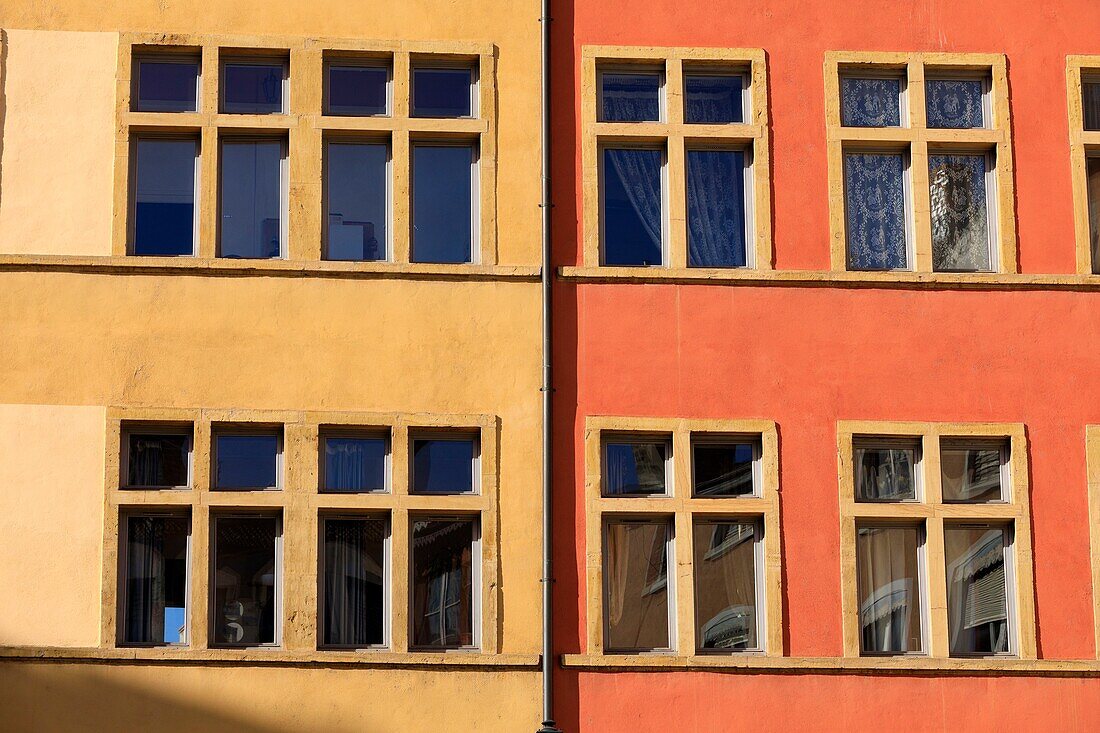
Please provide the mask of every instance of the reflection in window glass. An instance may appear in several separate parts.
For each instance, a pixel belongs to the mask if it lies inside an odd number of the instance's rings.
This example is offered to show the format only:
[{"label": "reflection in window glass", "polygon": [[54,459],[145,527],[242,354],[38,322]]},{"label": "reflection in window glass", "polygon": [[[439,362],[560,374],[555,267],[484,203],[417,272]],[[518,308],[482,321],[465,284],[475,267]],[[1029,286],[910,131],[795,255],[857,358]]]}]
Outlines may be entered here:
[{"label": "reflection in window glass", "polygon": [[198,141],[193,139],[137,138],[135,153],[134,214],[132,251],[136,255],[169,256],[194,254],[195,224],[196,163],[198,156]]},{"label": "reflection in window glass", "polygon": [[747,263],[747,232],[745,186],[746,164],[744,152],[727,150],[689,150],[686,154],[688,225],[688,264],[694,267],[744,267]]},{"label": "reflection in window glass", "polygon": [[1084,129],[1090,131],[1095,131],[1100,130],[1100,82],[1083,82],[1083,101]]},{"label": "reflection in window glass", "polygon": [[928,79],[926,83],[926,118],[928,127],[946,129],[981,128],[985,126],[984,111],[984,82],[979,79]]},{"label": "reflection in window glass", "polygon": [[198,84],[200,64],[198,59],[137,59],[137,83],[134,107],[136,111],[161,112],[197,112]]},{"label": "reflection in window glass", "polygon": [[604,449],[604,496],[632,495],[653,495],[666,493],[666,468],[669,451],[668,443],[661,441],[642,441],[627,442],[614,441],[606,443]]},{"label": "reflection in window glass", "polygon": [[227,141],[222,145],[220,206],[221,218],[220,241],[220,256],[230,258],[275,258],[281,255],[283,235],[283,174],[284,146],[279,140],[247,141]]},{"label": "reflection in window glass", "polygon": [[697,520],[694,525],[694,560],[697,637],[700,649],[715,650],[742,650],[758,648],[757,627],[756,561],[755,524],[746,522]]},{"label": "reflection in window glass", "polygon": [[660,73],[620,72],[602,72],[600,76],[601,122],[630,122],[659,121],[661,117],[661,95],[662,77]]},{"label": "reflection in window glass", "polygon": [[905,175],[906,163],[902,154],[847,153],[844,157],[844,166],[849,267],[854,270],[877,270],[904,269],[908,268],[907,241]]},{"label": "reflection in window glass", "polygon": [[459,118],[472,116],[472,95],[474,76],[472,68],[422,67],[412,69],[412,117]]},{"label": "reflection in window glass", "polygon": [[934,155],[929,155],[929,173],[933,260],[934,269],[940,271],[990,271],[991,259],[986,178],[987,164],[985,155]]},{"label": "reflection in window glass", "polygon": [[684,80],[685,107],[684,112],[685,123],[717,124],[739,123],[744,121],[743,114],[743,77],[739,75],[695,74],[686,74]]},{"label": "reflection in window glass", "polygon": [[215,435],[215,465],[214,488],[239,490],[276,488],[278,484],[278,466],[281,440],[277,433],[250,434],[246,433],[224,433]]},{"label": "reflection in window glass", "polygon": [[475,520],[471,518],[427,520],[416,519],[412,521],[412,645],[421,648],[454,648],[474,645],[474,591],[473,587]]},{"label": "reflection in window glass", "polygon": [[735,443],[699,442],[692,445],[693,454],[692,459],[694,480],[693,495],[725,497],[734,496],[750,496],[755,493],[754,480],[754,466],[755,446],[750,443]]},{"label": "reflection in window glass", "polygon": [[941,450],[942,493],[944,502],[975,502],[1002,501],[1005,497],[1002,482],[1002,449],[998,446],[967,446],[947,443]]},{"label": "reflection in window glass", "polygon": [[388,146],[380,143],[334,143],[328,143],[326,200],[328,223],[326,234],[326,258],[334,260],[354,260],[373,261],[386,259],[387,253],[388,184],[387,177],[389,155]]},{"label": "reflection in window glass", "polygon": [[376,438],[345,436],[331,436],[323,438],[324,462],[324,481],[323,490],[330,492],[357,492],[384,491],[386,487],[387,457],[389,452],[388,441],[384,438]]},{"label": "reflection in window glass", "polygon": [[183,517],[151,516],[131,516],[126,521],[126,545],[124,642],[134,644],[187,644],[187,567],[189,520]]},{"label": "reflection in window glass", "polygon": [[183,487],[189,485],[190,436],[185,434],[141,433],[130,432],[127,437],[127,457],[128,461],[126,487],[165,488]]},{"label": "reflection in window glass", "polygon": [[922,633],[922,611],[918,548],[920,544],[920,529],[916,527],[862,527],[858,530],[856,552],[861,651],[866,654],[923,652]]},{"label": "reflection in window glass", "polygon": [[1088,215],[1089,219],[1092,259],[1094,272],[1100,272],[1100,157],[1089,157],[1087,161],[1087,169],[1086,173],[1087,181]]},{"label": "reflection in window glass", "polygon": [[279,532],[279,520],[274,517],[255,516],[251,517],[215,517],[214,578],[214,625],[211,635],[217,645],[242,645],[275,644],[277,571],[276,562],[276,542]]},{"label": "reflection in window glass", "polygon": [[973,655],[1007,653],[1010,648],[1009,636],[1005,550],[1007,542],[1006,529],[989,525],[946,527],[944,531],[950,654],[955,655]]},{"label": "reflection in window glass", "polygon": [[669,563],[668,548],[671,529],[666,520],[650,521],[618,520],[608,522],[604,558],[605,608],[607,635],[605,646],[608,650],[632,651],[670,648],[668,568]]},{"label": "reflection in window glass", "polygon": [[871,78],[841,77],[841,125],[853,127],[897,127],[901,125],[901,80],[897,78]]},{"label": "reflection in window glass", "polygon": [[386,522],[381,519],[324,519],[323,610],[323,645],[359,647],[384,644],[385,603],[384,598]]},{"label": "reflection in window glass", "polygon": [[383,66],[329,65],[327,69],[327,83],[326,114],[356,116],[386,115],[388,111],[388,99],[389,69]]},{"label": "reflection in window glass", "polygon": [[473,261],[474,164],[476,160],[476,152],[473,146],[419,144],[412,147],[413,223],[411,261],[427,263],[468,263]]},{"label": "reflection in window glass", "polygon": [[222,83],[222,111],[226,113],[259,114],[284,113],[284,92],[285,66],[280,62],[274,61],[269,63],[225,62]]},{"label": "reflection in window glass", "polygon": [[476,442],[472,439],[413,439],[413,493],[443,494],[454,493],[470,493],[474,491],[474,475],[476,452]]},{"label": "reflection in window glass", "polygon": [[650,149],[625,149],[605,148],[602,155],[602,211],[603,263],[607,265],[644,266],[663,264],[663,186],[662,181],[663,151]]},{"label": "reflection in window glass", "polygon": [[854,452],[855,486],[855,498],[860,501],[903,501],[916,499],[916,475],[915,470],[918,453],[918,445],[906,446],[892,446],[860,445],[856,444]]}]

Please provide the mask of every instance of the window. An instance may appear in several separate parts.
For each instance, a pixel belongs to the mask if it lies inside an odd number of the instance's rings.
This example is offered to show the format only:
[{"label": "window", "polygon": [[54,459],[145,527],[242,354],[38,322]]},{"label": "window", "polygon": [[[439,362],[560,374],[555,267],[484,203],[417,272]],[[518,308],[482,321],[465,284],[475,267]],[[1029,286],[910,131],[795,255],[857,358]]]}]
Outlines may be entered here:
[{"label": "window", "polygon": [[185,515],[159,514],[133,514],[122,517],[123,538],[121,604],[123,611],[121,642],[130,645],[188,645],[190,522]]},{"label": "window", "polygon": [[841,544],[845,655],[923,655],[937,658],[1005,655],[1035,659],[1035,627],[1030,568],[1030,521],[1027,500],[1026,442],[1023,425],[841,422],[839,432],[841,459]]},{"label": "window", "polygon": [[[777,435],[774,424],[764,421],[711,421],[622,418],[588,418],[587,475],[588,597],[599,605],[588,610],[588,644],[593,653],[641,654],[653,652],[681,654],[782,653],[779,551]],[[673,475],[688,477],[678,485],[670,479]]]},{"label": "window", "polygon": [[474,518],[462,517],[444,518],[424,517],[412,519],[411,577],[412,589],[412,645],[417,648],[434,649],[459,648],[476,646],[475,627],[477,578],[478,532],[477,522]]},{"label": "window", "polygon": [[427,263],[470,263],[474,261],[474,250],[476,241],[475,214],[477,195],[477,151],[473,145],[442,143],[417,143],[412,146],[412,180],[413,190],[412,213],[412,261]]},{"label": "window", "polygon": [[220,163],[220,256],[228,258],[277,258],[282,256],[286,234],[286,147],[284,139],[227,139],[222,141]]},{"label": "window", "polygon": [[434,432],[412,437],[411,494],[450,494],[473,493],[477,492],[477,477],[480,473],[477,441],[475,437],[456,434]]},{"label": "window", "polygon": [[321,490],[325,492],[347,493],[388,491],[390,444],[388,435],[376,433],[337,430],[322,434]]},{"label": "window", "polygon": [[201,61],[199,57],[190,54],[162,53],[154,55],[134,57],[132,104],[134,111],[145,112],[198,112]]},{"label": "window", "polygon": [[231,58],[223,61],[221,84],[221,112],[226,113],[249,114],[281,114],[287,112],[288,65],[285,59],[271,58]]},{"label": "window", "polygon": [[219,427],[215,432],[213,449],[214,457],[213,488],[228,490],[268,490],[281,488],[282,434],[281,429],[234,427]]},{"label": "window", "polygon": [[133,489],[161,489],[188,488],[191,484],[192,427],[176,425],[155,426],[132,425],[123,427],[122,460],[123,473],[121,487]]},{"label": "window", "polygon": [[1084,80],[1082,86],[1084,129],[1088,131],[1100,131],[1100,79],[1090,77]]},{"label": "window", "polygon": [[412,88],[412,98],[411,109],[413,117],[448,118],[463,118],[476,116],[476,81],[474,69],[467,66],[428,66],[414,65],[411,78]]},{"label": "window", "polygon": [[361,648],[385,646],[388,577],[387,562],[388,527],[385,519],[372,517],[341,517],[323,517],[322,628],[322,645],[329,647]]},{"label": "window", "polygon": [[1069,95],[1070,141],[1074,203],[1077,261],[1077,271],[1082,274],[1100,274],[1100,55],[1088,56],[1071,56],[1067,58]]},{"label": "window", "polygon": [[380,261],[388,258],[390,157],[389,146],[383,142],[330,141],[326,147],[326,259],[338,260]]},{"label": "window", "polygon": [[213,617],[212,644],[218,646],[254,646],[279,644],[278,631],[280,625],[281,521],[278,516],[252,515],[227,515],[213,517],[214,538],[212,581]]},{"label": "window", "polygon": [[194,254],[198,217],[196,202],[199,154],[199,141],[194,138],[138,137],[134,143],[132,222],[133,226],[131,251],[136,255],[177,256]]},{"label": "window", "polygon": [[353,59],[333,59],[325,65],[325,96],[324,113],[330,115],[355,116],[384,116],[389,114],[391,75],[389,65],[375,60],[357,61]]},{"label": "window", "polygon": [[1016,268],[1006,70],[1004,56],[965,54],[828,53],[827,58],[830,177],[840,185],[833,190],[833,268],[857,271],[1013,272]]},{"label": "window", "polygon": [[765,63],[763,52],[710,49],[662,49],[664,56],[654,59],[652,48],[584,47],[582,89],[584,266],[708,269],[771,268],[769,164]]}]

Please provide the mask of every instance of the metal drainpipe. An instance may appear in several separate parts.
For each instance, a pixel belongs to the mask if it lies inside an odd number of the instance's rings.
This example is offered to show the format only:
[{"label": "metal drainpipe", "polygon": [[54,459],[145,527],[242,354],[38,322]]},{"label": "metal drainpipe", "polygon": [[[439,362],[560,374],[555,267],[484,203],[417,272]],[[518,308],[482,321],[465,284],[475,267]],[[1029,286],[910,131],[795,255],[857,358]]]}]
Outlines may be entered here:
[{"label": "metal drainpipe", "polygon": [[551,367],[551,294],[552,272],[551,245],[550,104],[550,0],[542,0],[540,21],[541,39],[541,166],[542,189],[540,206],[542,217],[542,265],[541,269],[543,342],[542,347],[543,468],[542,472],[543,506],[543,569],[541,581],[543,596],[543,640],[542,649],[543,723],[538,733],[561,733],[553,720],[552,691],[553,654],[552,643],[552,588],[551,447],[551,400],[552,390]]}]

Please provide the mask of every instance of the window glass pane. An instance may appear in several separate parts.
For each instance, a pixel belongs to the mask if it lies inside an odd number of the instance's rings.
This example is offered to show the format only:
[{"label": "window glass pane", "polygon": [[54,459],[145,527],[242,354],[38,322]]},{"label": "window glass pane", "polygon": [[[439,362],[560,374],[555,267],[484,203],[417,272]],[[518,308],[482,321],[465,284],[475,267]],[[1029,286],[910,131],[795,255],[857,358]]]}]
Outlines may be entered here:
[{"label": "window glass pane", "polygon": [[189,479],[190,436],[183,434],[129,433],[127,437],[128,443],[128,461],[127,486],[133,487],[166,488],[188,486]]},{"label": "window glass pane", "polygon": [[383,644],[385,611],[384,595],[386,522],[381,519],[324,519],[324,566],[323,585],[324,623],[323,644],[333,646],[366,646]]},{"label": "window glass pane", "polygon": [[187,644],[187,544],[189,532],[189,521],[182,517],[145,517],[127,518],[125,590],[124,642],[138,644]]},{"label": "window glass pane", "polygon": [[899,653],[923,651],[921,593],[918,554],[920,531],[917,527],[864,527],[858,529],[856,549],[861,650],[865,653]]},{"label": "window glass pane", "polygon": [[215,519],[214,596],[214,625],[212,633],[215,644],[238,645],[275,644],[276,606],[276,540],[278,533],[278,520],[274,517],[220,517]]},{"label": "window glass pane", "polygon": [[687,203],[688,207],[689,265],[695,267],[745,267],[746,262],[745,152],[740,151],[704,150],[688,150],[687,155]]},{"label": "window glass pane", "polygon": [[473,166],[476,156],[473,146],[427,145],[413,145],[413,210],[412,261],[430,263],[472,263],[474,200]]},{"label": "window glass pane", "polygon": [[841,77],[841,117],[843,126],[862,127],[897,127],[901,125],[900,105],[901,91],[901,80],[897,78],[871,78]]},{"label": "window glass pane", "polygon": [[282,179],[283,145],[278,141],[235,141],[222,144],[221,177],[221,211],[220,256],[230,258],[278,258],[281,252],[283,207],[282,198],[283,183]]},{"label": "window glass pane", "polygon": [[969,446],[947,444],[941,450],[942,493],[944,501],[955,502],[977,502],[1000,501],[1004,499],[1002,483],[1002,449],[996,446]]},{"label": "window glass pane", "polygon": [[932,225],[933,264],[935,270],[989,271],[991,266],[986,178],[986,155],[929,155],[929,176]]},{"label": "window glass pane", "polygon": [[602,171],[602,184],[603,260],[605,265],[661,265],[663,261],[663,193],[662,178],[663,154],[661,150],[608,148],[603,150]]},{"label": "window glass pane", "polygon": [[614,122],[626,122],[659,121],[661,116],[661,74],[657,73],[604,72],[600,74],[601,121]]},{"label": "window glass pane", "polygon": [[980,526],[947,527],[944,531],[950,651],[952,655],[1007,653],[1009,649],[1009,634],[1005,558],[1006,530],[1000,527]]},{"label": "window glass pane", "polygon": [[388,179],[387,171],[389,155],[388,146],[384,144],[346,143],[330,143],[327,147],[327,214],[328,218],[326,258],[334,260],[383,260],[387,257]]},{"label": "window glass pane", "polygon": [[667,443],[659,441],[640,441],[636,442],[610,442],[605,445],[604,494],[608,496],[629,495],[650,495],[666,493],[666,466],[669,450]]},{"label": "window glass pane", "polygon": [[473,70],[469,68],[413,68],[412,73],[412,116],[447,118],[472,116],[472,100]]},{"label": "window glass pane", "polygon": [[475,441],[471,439],[413,439],[413,493],[470,493],[474,491],[474,482],[473,477],[476,453]]},{"label": "window glass pane", "polygon": [[902,154],[847,153],[845,157],[845,174],[849,267],[855,270],[907,269],[906,200],[904,178],[906,165]]},{"label": "window glass pane", "polygon": [[269,63],[224,63],[222,97],[222,111],[228,113],[263,114],[284,112],[283,85],[285,71],[282,62]]},{"label": "window glass pane", "polygon": [[1100,130],[1100,82],[1085,82],[1083,85],[1083,97],[1084,129],[1092,131]]},{"label": "window glass pane", "polygon": [[739,75],[687,74],[684,80],[685,90],[685,123],[717,124],[738,123],[743,122],[743,77]]},{"label": "window glass pane", "polygon": [[332,492],[353,492],[384,491],[386,487],[388,440],[381,438],[332,436],[324,438],[324,490]]},{"label": "window glass pane", "polygon": [[278,456],[280,451],[280,440],[278,434],[248,434],[230,433],[215,436],[215,472],[214,489],[261,489],[277,487]]},{"label": "window glass pane", "polygon": [[1091,249],[1094,272],[1100,272],[1100,157],[1087,158],[1087,183],[1088,213],[1090,225]]},{"label": "window glass pane", "polygon": [[137,255],[190,255],[194,253],[195,193],[196,160],[198,155],[198,141],[191,139],[138,138],[136,144],[133,251]]},{"label": "window glass pane", "polygon": [[413,599],[412,618],[412,646],[441,648],[470,646],[474,644],[473,630],[474,612],[473,571],[474,567],[473,544],[476,535],[475,520],[461,518],[441,520],[412,520],[412,558],[411,562]]},{"label": "window glass pane", "polygon": [[697,520],[694,527],[694,544],[695,600],[698,645],[702,649],[716,649],[739,650],[758,648],[757,629],[756,562],[755,527],[753,523]]},{"label": "window glass pane", "polygon": [[985,126],[984,113],[984,82],[977,79],[928,79],[926,83],[926,118],[928,127],[933,128],[959,129],[966,128],[981,128]]},{"label": "window glass pane", "polygon": [[700,442],[692,445],[694,478],[693,495],[698,496],[750,496],[754,494],[754,445],[749,443],[734,443]]},{"label": "window glass pane", "polygon": [[143,60],[137,62],[138,68],[137,91],[135,105],[136,111],[167,112],[193,112],[198,110],[197,101],[198,80],[200,65],[198,60]]},{"label": "window glass pane", "polygon": [[326,108],[326,114],[358,116],[385,115],[388,111],[388,94],[389,68],[381,66],[344,66],[330,65],[328,69],[328,82]]},{"label": "window glass pane", "polygon": [[915,470],[918,450],[916,446],[857,446],[854,451],[855,483],[855,495],[857,500],[866,501],[900,501],[916,499],[916,483]]},{"label": "window glass pane", "polygon": [[606,648],[610,650],[635,650],[666,649],[670,647],[669,627],[668,548],[670,529],[667,521],[610,521],[607,526],[606,546],[604,558],[605,610],[607,629]]}]

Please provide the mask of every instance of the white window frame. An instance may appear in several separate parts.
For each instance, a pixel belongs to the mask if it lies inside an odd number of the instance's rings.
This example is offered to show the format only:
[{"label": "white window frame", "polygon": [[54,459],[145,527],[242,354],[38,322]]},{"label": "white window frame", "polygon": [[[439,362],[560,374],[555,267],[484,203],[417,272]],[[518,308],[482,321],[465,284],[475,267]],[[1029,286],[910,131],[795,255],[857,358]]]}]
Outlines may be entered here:
[{"label": "white window frame", "polygon": [[[211,492],[260,492],[283,491],[285,481],[285,425],[254,424],[248,423],[220,423],[212,427],[211,432],[210,454],[211,458],[210,485]],[[218,462],[218,439],[223,436],[234,436],[277,436],[276,467],[276,485],[267,487],[223,488],[218,486],[217,466]]]},{"label": "white window frame", "polygon": [[[162,50],[142,49],[135,49],[132,59],[132,78],[130,111],[143,113],[175,115],[180,114],[192,114],[200,112],[202,108],[202,87],[203,67],[201,54],[189,49],[166,47]],[[145,62],[195,65],[197,67],[195,97],[195,108],[190,110],[141,110],[140,81],[140,65]]]},{"label": "white window frame", "polygon": [[[126,243],[128,256],[143,257],[195,257],[197,253],[200,234],[201,198],[202,143],[199,134],[143,132],[132,135],[130,143],[129,167],[127,239]],[[194,159],[193,188],[192,246],[190,254],[174,255],[140,255],[136,253],[136,226],[138,179],[138,155],[139,145],[141,141],[193,142],[195,153]]]},{"label": "white window frame", "polygon": [[898,529],[917,528],[917,545],[916,549],[917,565],[916,591],[918,595],[918,607],[917,611],[919,615],[921,650],[904,652],[870,651],[864,649],[860,608],[856,607],[856,621],[858,628],[859,655],[863,657],[881,658],[886,657],[930,657],[931,635],[930,590],[927,555],[928,529],[926,521],[922,518],[917,523],[892,521],[888,519],[864,519],[855,521],[856,539],[855,573],[857,592],[857,602],[859,601],[858,584],[860,565],[860,557],[858,551],[859,532],[864,529]]},{"label": "white window frame", "polygon": [[[254,115],[265,116],[269,115],[288,114],[289,110],[289,87],[290,77],[288,56],[276,54],[266,55],[262,53],[251,53],[239,56],[235,55],[221,56],[219,67],[219,91],[218,110],[219,114],[235,115]],[[282,66],[282,74],[280,94],[281,98],[280,111],[264,113],[258,112],[231,112],[226,109],[225,89],[226,67],[231,66]]]},{"label": "white window frame", "polygon": [[[408,612],[408,635],[410,651],[426,651],[442,653],[466,653],[480,651],[482,643],[482,579],[483,535],[482,526],[483,516],[479,513],[451,513],[429,512],[427,513],[411,513],[408,517],[408,596],[406,600]],[[457,647],[423,646],[414,644],[415,628],[418,620],[415,616],[415,550],[414,546],[415,536],[413,528],[416,521],[444,521],[448,522],[465,521],[470,522],[473,528],[471,546],[471,644]]]},{"label": "white window frame", "polygon": [[[766,653],[767,613],[767,603],[764,572],[765,555],[763,538],[764,528],[764,517],[759,515],[749,516],[735,516],[709,515],[696,513],[691,516],[692,546],[692,592],[694,596],[695,626],[694,633],[696,644],[695,654],[725,656],[742,654],[757,655]],[[694,534],[699,523],[751,524],[753,531],[752,535],[754,566],[754,618],[757,645],[743,649],[704,648],[701,644],[703,637],[698,611],[699,568],[694,559]],[[704,554],[704,559],[722,556],[736,545],[724,543],[717,548],[712,548]]]},{"label": "white window frame", "polygon": [[279,172],[279,202],[280,216],[279,235],[280,239],[278,256],[269,258],[244,258],[246,261],[256,259],[262,260],[287,259],[288,255],[289,227],[289,148],[287,135],[233,135],[219,136],[218,167],[217,228],[216,257],[220,259],[226,258],[222,251],[222,242],[223,234],[222,219],[224,190],[223,185],[224,156],[223,151],[226,144],[255,143],[266,143],[279,142],[281,154]]},{"label": "white window frame", "polygon": [[[320,516],[318,543],[318,608],[319,612],[318,625],[318,650],[390,650],[392,646],[392,617],[393,599],[392,589],[393,559],[392,542],[393,538],[392,517],[389,513],[346,513],[323,513]],[[383,596],[382,630],[383,640],[381,644],[356,645],[324,644],[327,627],[327,610],[324,589],[326,578],[325,555],[325,525],[330,520],[359,521],[375,521],[380,520],[384,523],[385,535],[383,542],[382,584]]]},{"label": "white window frame", "polygon": [[[194,425],[178,423],[148,423],[123,421],[121,428],[121,443],[119,474],[119,487],[124,490],[170,491],[175,490],[188,490],[193,487],[194,479]],[[187,481],[183,486],[154,486],[132,485],[129,480],[130,436],[143,434],[156,435],[184,435],[187,440]]]},{"label": "white window frame", "polygon": [[[415,496],[468,496],[481,495],[481,475],[482,437],[479,429],[453,428],[419,428],[410,430],[409,437],[409,461],[408,474],[409,478],[408,493]],[[471,462],[472,479],[470,492],[453,492],[439,493],[415,491],[415,452],[417,441],[473,442],[473,458]]]},{"label": "white window frame", "polygon": [[[690,456],[689,456],[691,476],[691,499],[721,499],[762,498],[763,473],[762,468],[762,436],[758,434],[731,434],[700,432],[692,432],[690,438]],[[753,491],[749,494],[734,496],[697,494],[696,489],[696,472],[695,449],[697,445],[719,445],[723,446],[738,445],[749,445],[752,449],[752,485]]]},{"label": "white window frame", "polygon": [[[951,155],[977,157],[983,157],[985,169],[984,173],[987,229],[987,248],[990,265],[989,269],[981,270],[932,270],[936,272],[957,272],[998,273],[1001,267],[998,244],[1000,237],[998,225],[999,220],[997,178],[997,162],[995,149],[981,149],[965,148],[959,149],[930,146],[927,156]],[[934,219],[930,206],[928,222],[930,227],[934,226]],[[928,189],[930,202],[932,185],[930,178]]]},{"label": "white window frame", "polygon": [[433,138],[429,139],[413,139],[410,144],[409,206],[410,219],[409,224],[409,257],[412,264],[426,264],[415,259],[415,224],[416,220],[415,205],[415,152],[418,147],[452,147],[469,149],[471,157],[470,169],[471,183],[470,204],[471,208],[470,259],[469,263],[456,263],[460,265],[480,264],[481,255],[480,233],[481,201],[480,171],[481,149],[480,138],[453,140]]},{"label": "white window frame", "polygon": [[[854,435],[852,442],[852,465],[853,473],[852,480],[854,502],[858,504],[920,504],[926,501],[923,477],[925,454],[925,440],[920,436],[888,435]],[[914,460],[912,465],[914,492],[914,497],[909,499],[886,499],[864,498],[860,496],[855,474],[858,470],[857,455],[860,450],[902,450],[909,449],[914,450]]]},{"label": "white window frame", "polygon": [[[599,205],[599,246],[600,266],[622,267],[669,268],[670,218],[668,143],[667,139],[660,143],[652,144],[612,143],[599,143],[597,147],[597,161]],[[604,150],[642,150],[659,151],[661,155],[660,175],[661,201],[661,263],[645,265],[607,265],[606,260],[606,215]]]},{"label": "white window frame", "polygon": [[[119,514],[119,541],[118,554],[119,562],[116,621],[116,646],[127,648],[165,648],[176,649],[189,648],[191,643],[192,584],[193,558],[193,521],[190,507],[184,507],[183,511],[163,509],[145,509],[141,507],[121,507]],[[154,517],[170,519],[183,519],[187,522],[185,588],[184,631],[181,641],[176,643],[156,642],[134,642],[126,641],[126,622],[128,606],[129,552],[129,524],[130,518]]]},{"label": "white window frame", "polygon": [[[388,138],[355,136],[351,137],[335,136],[325,138],[323,145],[322,176],[322,216],[323,220],[322,259],[328,261],[359,262],[393,262],[393,150],[392,141]],[[386,163],[384,171],[385,195],[385,217],[386,235],[383,242],[384,252],[383,258],[374,261],[360,260],[331,260],[329,256],[329,243],[330,227],[328,207],[329,203],[329,173],[330,147],[334,145],[383,145],[386,149]]]},{"label": "white window frame", "polygon": [[[226,512],[217,511],[211,514],[211,521],[208,587],[209,591],[208,606],[208,644],[209,648],[230,649],[261,649],[281,648],[283,628],[283,586],[285,570],[283,553],[284,523],[281,509],[274,512],[268,511],[241,511],[237,510]],[[275,552],[274,577],[273,642],[256,644],[237,644],[223,643],[215,641],[216,629],[216,571],[218,559],[217,536],[217,524],[220,520],[234,518],[267,518],[275,520]]]},{"label": "white window frame", "polygon": [[[673,496],[674,469],[673,464],[673,436],[664,433],[628,432],[608,431],[601,436],[600,452],[601,470],[601,498],[619,499],[642,498],[667,498]],[[654,443],[663,445],[665,452],[663,463],[664,484],[665,492],[658,494],[612,494],[606,492],[609,482],[607,470],[608,466],[608,459],[607,450],[610,445],[631,445],[637,443]]]},{"label": "white window frame", "polygon": [[[368,117],[389,118],[393,116],[393,65],[392,58],[358,57],[334,54],[325,58],[323,64],[322,115],[332,117]],[[335,112],[331,111],[330,102],[330,72],[334,69],[361,69],[363,68],[382,69],[386,71],[387,76],[386,87],[386,109],[383,114],[365,115]]]},{"label": "white window frame", "polygon": [[[665,66],[660,64],[646,63],[641,64],[621,63],[599,64],[596,71],[596,121],[600,123],[609,122],[613,124],[626,124],[667,123],[668,117],[667,76]],[[603,120],[603,78],[605,74],[612,74],[657,75],[659,79],[658,88],[658,100],[659,120],[615,122]]]},{"label": "white window frame", "polygon": [[994,438],[954,437],[945,435],[940,438],[941,464],[941,486],[942,484],[942,451],[947,450],[998,450],[1000,463],[1000,498],[990,501],[973,501],[951,500],[941,497],[941,501],[945,504],[959,505],[1008,504],[1012,502],[1012,483],[1009,440]]},{"label": "white window frame", "polygon": [[[393,437],[391,428],[380,428],[349,426],[321,426],[319,430],[318,453],[318,493],[334,495],[347,494],[392,494]],[[373,440],[383,440],[385,444],[384,477],[384,488],[380,490],[351,492],[331,490],[327,488],[326,464],[326,452],[327,441],[331,438],[343,438]]]},{"label": "white window frame", "polygon": [[[975,518],[945,522],[943,529],[946,543],[946,534],[953,529],[984,528],[991,530],[999,528],[1003,533],[1003,548],[1006,607],[1007,651],[990,653],[957,654],[950,652],[951,633],[950,620],[950,608],[946,609],[947,615],[947,645],[949,657],[955,659],[998,659],[1019,657],[1019,620],[1017,604],[1016,570],[1014,558],[1016,534],[1014,521],[992,520],[985,521]],[[944,575],[945,583],[944,594],[946,599],[951,585],[950,566],[946,566]],[[947,558],[946,551],[944,556],[946,564]]]},{"label": "white window frame", "polygon": [[[601,558],[603,583],[602,620],[605,653],[613,655],[657,655],[666,656],[677,652],[677,592],[676,572],[677,564],[675,551],[676,523],[674,514],[617,515],[605,513],[603,517]],[[665,552],[665,574],[664,583],[652,583],[645,590],[646,595],[667,589],[666,598],[667,633],[669,642],[668,647],[652,648],[618,648],[610,645],[611,632],[608,611],[610,604],[609,574],[607,570],[611,524],[664,524],[666,533]]]},{"label": "white window frame", "polygon": [[[842,148],[841,176],[843,183],[845,234],[846,232],[845,247],[846,270],[852,272],[912,272],[916,270],[915,228],[913,206],[912,159],[911,148],[907,143],[904,148],[892,147],[868,147],[848,145]],[[849,207],[849,193],[846,174],[849,155],[900,155],[902,159],[902,182],[904,202],[904,218],[906,262],[906,268],[867,269],[853,268],[851,258],[851,240],[852,234],[848,219]],[[889,128],[849,128],[853,129],[891,129]]]}]

